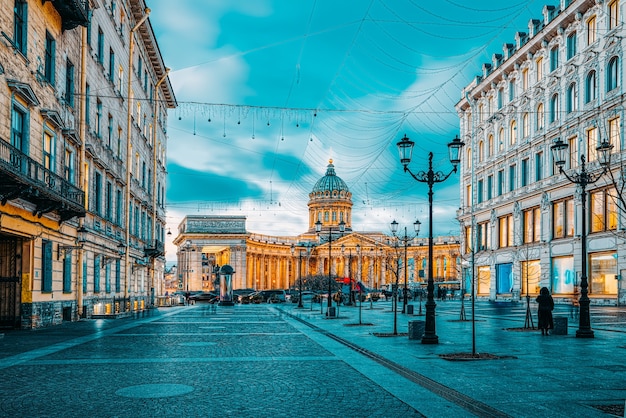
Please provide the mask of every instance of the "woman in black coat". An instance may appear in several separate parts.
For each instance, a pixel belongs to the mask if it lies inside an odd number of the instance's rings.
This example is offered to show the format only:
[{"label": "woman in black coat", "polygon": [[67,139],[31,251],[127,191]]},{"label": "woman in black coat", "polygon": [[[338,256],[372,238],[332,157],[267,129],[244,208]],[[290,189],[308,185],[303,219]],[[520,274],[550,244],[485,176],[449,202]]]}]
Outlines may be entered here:
[{"label": "woman in black coat", "polygon": [[549,335],[549,330],[553,328],[553,321],[552,312],[554,308],[554,302],[552,297],[547,287],[542,287],[540,291],[540,295],[535,299],[538,304],[538,326],[541,330],[543,335]]}]

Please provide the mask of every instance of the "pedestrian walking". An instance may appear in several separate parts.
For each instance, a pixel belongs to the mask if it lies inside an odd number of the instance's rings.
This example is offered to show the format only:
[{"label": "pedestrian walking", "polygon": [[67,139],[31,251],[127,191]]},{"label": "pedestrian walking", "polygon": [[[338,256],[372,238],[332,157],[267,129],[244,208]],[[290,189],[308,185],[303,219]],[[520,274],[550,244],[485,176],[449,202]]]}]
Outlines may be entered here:
[{"label": "pedestrian walking", "polygon": [[554,308],[554,302],[552,297],[547,287],[542,287],[540,291],[540,295],[535,299],[538,304],[538,327],[541,329],[542,335],[549,335],[550,330],[553,329],[553,319],[552,312]]}]

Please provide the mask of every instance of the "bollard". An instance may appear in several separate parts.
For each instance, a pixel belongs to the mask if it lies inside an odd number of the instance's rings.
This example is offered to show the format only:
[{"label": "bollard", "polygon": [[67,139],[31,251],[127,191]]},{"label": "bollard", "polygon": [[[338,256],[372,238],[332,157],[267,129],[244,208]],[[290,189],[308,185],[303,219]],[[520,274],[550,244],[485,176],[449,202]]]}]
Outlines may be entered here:
[{"label": "bollard", "polygon": [[421,339],[424,334],[425,328],[425,321],[421,320],[412,320],[408,322],[408,336],[410,340],[416,340]]},{"label": "bollard", "polygon": [[410,304],[406,306],[406,308],[407,314],[412,315],[414,314],[414,306]]}]

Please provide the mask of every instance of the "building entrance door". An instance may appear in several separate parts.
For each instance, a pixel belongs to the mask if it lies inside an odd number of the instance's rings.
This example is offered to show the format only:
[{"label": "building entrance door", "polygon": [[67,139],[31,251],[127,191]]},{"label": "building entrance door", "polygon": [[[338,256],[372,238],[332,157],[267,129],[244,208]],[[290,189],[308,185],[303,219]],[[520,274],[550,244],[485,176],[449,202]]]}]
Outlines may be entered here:
[{"label": "building entrance door", "polygon": [[20,328],[20,315],[19,317],[21,298],[21,284],[18,257],[18,247],[21,242],[18,238],[9,236],[0,236],[0,327]]}]

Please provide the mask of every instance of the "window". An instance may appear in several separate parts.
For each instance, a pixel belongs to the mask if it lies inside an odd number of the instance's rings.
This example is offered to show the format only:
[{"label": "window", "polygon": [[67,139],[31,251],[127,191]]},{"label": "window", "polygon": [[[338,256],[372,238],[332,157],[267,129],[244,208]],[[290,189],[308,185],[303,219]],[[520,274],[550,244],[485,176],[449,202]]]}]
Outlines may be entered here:
[{"label": "window", "polygon": [[64,171],[64,179],[70,183],[75,185],[75,155],[73,149],[66,148],[65,152]]},{"label": "window", "polygon": [[558,238],[572,237],[574,234],[574,205],[572,197],[567,199],[554,202],[552,206],[553,228],[553,238],[557,239]]},{"label": "window", "polygon": [[550,50],[550,72],[554,71],[558,68],[559,64],[559,49],[557,45]]},{"label": "window", "polygon": [[542,130],[544,127],[544,122],[545,118],[544,107],[542,103],[540,103],[537,107],[537,118],[536,122],[537,130]]},{"label": "window", "polygon": [[511,214],[498,218],[499,234],[499,248],[509,247],[514,245],[513,234],[514,229],[513,224],[513,217]]},{"label": "window", "polygon": [[116,152],[117,158],[121,158],[122,154],[122,129],[118,124],[117,133],[117,141]]},{"label": "window", "polygon": [[530,127],[529,116],[528,112],[527,112],[523,114],[522,121],[522,132],[523,138],[528,138],[530,134]]},{"label": "window", "polygon": [[101,130],[102,118],[102,113],[103,107],[102,102],[98,99],[97,98],[97,102],[96,123],[96,136],[99,138],[103,137],[102,136]]},{"label": "window", "polygon": [[483,194],[484,188],[483,184],[483,179],[479,179],[477,183],[477,203],[482,203],[483,199]]},{"label": "window", "polygon": [[110,48],[109,61],[109,81],[113,83],[115,83],[116,68],[115,65],[115,54],[112,48]]},{"label": "window", "polygon": [[470,147],[468,147],[466,151],[466,166],[468,171],[472,169],[472,152]]},{"label": "window", "polygon": [[70,252],[67,252],[63,260],[63,293],[71,293],[71,286],[72,264],[72,257]]},{"label": "window", "polygon": [[585,87],[585,103],[588,103],[596,99],[596,71],[590,71],[586,78]]},{"label": "window", "polygon": [[587,29],[587,45],[589,45],[593,44],[596,40],[596,17],[594,16],[588,20],[586,25]]},{"label": "window", "polygon": [[587,162],[595,161],[597,158],[597,152],[596,148],[598,147],[598,136],[597,138],[598,129],[595,127],[586,130],[587,144]]},{"label": "window", "polygon": [[113,133],[114,124],[113,121],[113,117],[110,113],[108,116],[107,135],[107,147],[110,149],[112,145]]},{"label": "window", "polygon": [[619,24],[619,4],[618,0],[614,0],[610,2],[609,3],[607,7],[608,9],[609,19],[609,29],[613,29],[617,27]]},{"label": "window", "polygon": [[106,263],[105,266],[105,292],[110,294],[111,290],[111,267],[110,263]]},{"label": "window", "polygon": [[146,187],[146,165],[145,161],[142,162],[141,181],[141,187],[144,188]]},{"label": "window", "polygon": [[509,191],[514,191],[516,186],[516,166],[517,165],[513,164],[509,166]]},{"label": "window", "polygon": [[530,159],[526,158],[522,160],[521,165],[521,186],[524,187],[528,185],[529,183],[529,160]]},{"label": "window", "polygon": [[514,100],[516,96],[515,87],[515,79],[513,79],[509,81],[509,101],[513,101]]},{"label": "window", "polygon": [[96,214],[101,214],[102,206],[102,177],[99,172],[95,172],[94,181],[94,207],[93,209]]},{"label": "window", "polygon": [[527,68],[526,68],[522,70],[522,87],[523,91],[526,91],[528,89],[529,85],[529,73]]},{"label": "window", "polygon": [[490,134],[488,137],[488,156],[492,156],[494,152],[494,139],[493,134]]},{"label": "window", "polygon": [[484,158],[484,142],[481,140],[478,145],[478,158],[479,162],[482,162]]},{"label": "window", "polygon": [[121,96],[123,94],[124,76],[124,70],[122,65],[121,64],[118,68],[117,81],[117,89]]},{"label": "window", "polygon": [[123,220],[122,214],[123,208],[123,203],[122,192],[119,188],[116,192],[116,218],[115,220],[116,224],[120,225],[121,227]]},{"label": "window", "polygon": [[497,92],[497,106],[498,110],[502,108],[504,97],[503,99],[504,93],[502,88],[499,88]]},{"label": "window", "polygon": [[44,125],[43,144],[43,163],[44,167],[54,173],[55,161],[55,156],[56,140],[54,132]]},{"label": "window", "polygon": [[609,129],[609,143],[614,146],[610,152],[615,153],[621,151],[620,125],[620,117],[616,117],[608,121]]},{"label": "window", "polygon": [[487,178],[487,200],[489,200],[493,198],[493,175],[489,175]]},{"label": "window", "polygon": [[500,128],[499,133],[499,139],[498,137],[499,143],[499,151],[503,151],[504,149],[504,139],[505,133],[504,128]]},{"label": "window", "polygon": [[42,245],[41,274],[42,278],[41,287],[41,291],[47,293],[52,292],[53,266],[52,255],[52,248],[53,244],[52,241],[46,240],[42,240]]},{"label": "window", "polygon": [[44,79],[49,83],[53,85],[55,81],[54,77],[55,69],[55,41],[51,34],[46,30],[45,52],[44,73]]},{"label": "window", "polygon": [[94,281],[94,293],[99,293],[100,291],[100,283],[101,257],[100,255],[96,255],[94,259],[94,269],[93,273]]},{"label": "window", "polygon": [[28,54],[27,53],[27,11],[28,3],[23,0],[15,0],[14,5],[14,24],[13,41],[18,51],[24,55]]},{"label": "window", "polygon": [[112,183],[109,181],[106,182],[105,195],[105,217],[107,220],[112,221],[113,201],[113,190]]},{"label": "window", "polygon": [[104,65],[104,34],[101,28],[98,28],[97,52],[98,50],[97,57],[98,62],[100,65]]},{"label": "window", "polygon": [[543,76],[543,58],[541,57],[537,59],[535,63],[536,65],[536,81],[539,82],[542,80]]},{"label": "window", "polygon": [[510,144],[513,145],[517,142],[517,125],[515,120],[513,120],[510,125]]},{"label": "window", "polygon": [[577,92],[576,83],[572,83],[568,86],[567,91],[566,109],[567,113],[570,113],[577,110],[577,106],[578,96]]},{"label": "window", "polygon": [[18,103],[14,101],[12,108],[11,131],[11,145],[27,155],[29,154],[28,120],[29,114],[26,108],[25,108]]},{"label": "window", "polygon": [[70,60],[66,60],[66,74],[65,97],[65,103],[71,107],[74,107],[75,101],[74,96],[75,88],[74,90],[75,80],[75,70],[74,66]]},{"label": "window", "polygon": [[121,260],[117,259],[115,263],[115,292],[120,294],[121,290]]},{"label": "window", "polygon": [[498,173],[498,183],[497,188],[498,186],[497,192],[498,197],[504,193],[504,170],[499,170]]},{"label": "window", "polygon": [[466,187],[466,206],[471,206],[473,205],[472,192],[472,188],[471,184],[468,184]]},{"label": "window", "polygon": [[619,61],[618,57],[612,57],[609,62],[607,69],[607,78],[606,82],[607,86],[607,92],[611,91],[619,86],[619,75],[618,73]]},{"label": "window", "polygon": [[480,105],[479,103],[478,113],[479,117],[479,121],[482,122],[485,120],[484,107],[482,103]]},{"label": "window", "polygon": [[567,50],[566,52],[567,56],[567,60],[569,60],[575,56],[576,54],[576,32],[572,32],[567,38]]},{"label": "window", "polygon": [[523,237],[524,243],[528,243],[539,242],[541,238],[541,215],[539,207],[536,207],[523,211]]},{"label": "window", "polygon": [[542,180],[543,176],[543,152],[537,152],[535,155],[535,181],[539,181]]},{"label": "window", "polygon": [[85,88],[85,123],[88,128],[89,128],[90,124],[90,86],[87,82]]},{"label": "window", "polygon": [[550,123],[553,123],[559,119],[559,107],[558,94],[554,94],[551,98],[550,103],[550,117],[549,119]]},{"label": "window", "polygon": [[590,228],[591,232],[599,232],[617,229],[618,217],[618,208],[616,202],[615,189],[611,188],[612,189],[604,189],[595,191],[590,193],[590,213],[591,211]]},{"label": "window", "polygon": [[476,239],[478,248],[477,249],[478,251],[482,251],[490,248],[490,231],[489,222],[482,222],[477,224],[477,235]]},{"label": "window", "polygon": [[578,142],[576,137],[570,137],[572,138],[568,138],[569,164],[569,168],[573,168],[577,167]]}]

